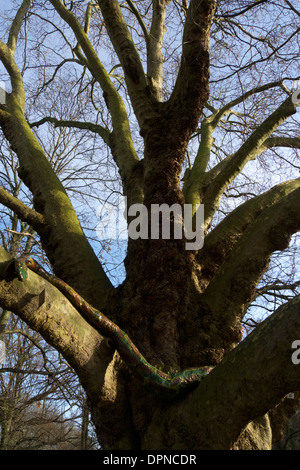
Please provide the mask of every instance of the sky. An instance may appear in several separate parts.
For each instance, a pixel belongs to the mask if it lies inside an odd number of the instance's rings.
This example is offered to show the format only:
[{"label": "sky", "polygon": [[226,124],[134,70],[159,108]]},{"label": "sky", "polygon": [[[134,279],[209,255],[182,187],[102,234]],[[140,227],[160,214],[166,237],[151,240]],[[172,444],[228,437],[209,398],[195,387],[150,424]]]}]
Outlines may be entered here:
[{"label": "sky", "polygon": [[3,11],[11,8],[12,2],[8,0],[9,1],[5,0],[0,0],[0,10]]}]

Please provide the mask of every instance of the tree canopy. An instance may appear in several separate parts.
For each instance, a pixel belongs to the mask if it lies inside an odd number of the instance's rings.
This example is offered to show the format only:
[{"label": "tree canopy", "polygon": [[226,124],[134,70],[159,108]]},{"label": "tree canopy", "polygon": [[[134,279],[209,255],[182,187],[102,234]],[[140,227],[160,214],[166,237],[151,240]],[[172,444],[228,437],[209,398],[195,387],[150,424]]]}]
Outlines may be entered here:
[{"label": "tree canopy", "polygon": [[[299,302],[299,257],[300,198],[299,157],[300,139],[299,114],[299,10],[296,2],[285,0],[213,0],[73,1],[51,0],[45,2],[25,0],[11,2],[2,10],[0,52],[2,89],[0,109],[0,124],[2,131],[0,189],[2,243],[1,254],[0,307],[17,315],[47,340],[73,367],[87,395],[100,444],[107,449],[155,449],[270,448],[281,436],[289,415],[283,415],[280,432],[275,429],[275,413],[286,408],[286,394],[299,391],[299,367],[292,359],[295,341],[300,338]],[[169,403],[135,372],[128,369],[125,358],[103,329],[95,327],[53,285],[31,271],[25,283],[16,278],[12,260],[22,254],[30,254],[123,330],[152,365],[168,374],[193,367],[213,369],[189,394]],[[118,207],[125,196],[127,205],[126,222],[130,225],[133,205],[190,207],[197,232],[197,206],[203,207],[203,245],[187,251],[185,238],[144,237],[112,239],[99,235],[105,223],[103,208]],[[38,300],[45,289],[45,301]]]}]

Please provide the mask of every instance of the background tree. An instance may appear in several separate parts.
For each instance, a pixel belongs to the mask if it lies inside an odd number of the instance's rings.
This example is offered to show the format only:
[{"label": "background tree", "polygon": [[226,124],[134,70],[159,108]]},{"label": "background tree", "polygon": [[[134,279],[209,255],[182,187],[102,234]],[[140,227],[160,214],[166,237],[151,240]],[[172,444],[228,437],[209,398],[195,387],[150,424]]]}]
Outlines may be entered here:
[{"label": "background tree", "polygon": [[[5,362],[0,369],[0,449],[14,450],[19,449],[95,449],[95,441],[90,423],[85,394],[79,384],[78,379],[71,368],[55,350],[44,341],[38,333],[33,331],[10,311],[4,310],[0,312],[0,337],[5,346]],[[15,212],[3,207],[0,210],[2,223],[1,237],[3,245],[9,254],[14,257],[34,251],[36,257],[45,260],[38,238],[30,226],[18,218]],[[14,196],[22,194],[21,199],[26,199],[26,191],[17,173],[17,160],[4,140],[1,147],[2,153],[0,157],[2,164],[1,182]],[[64,162],[59,163],[59,156],[65,140],[70,143],[71,139],[59,132],[58,136],[52,136],[51,154],[47,157],[59,168]]]},{"label": "background tree", "polygon": [[[83,405],[77,378],[69,367],[52,348],[45,344],[36,332],[30,332],[26,324],[20,326],[21,320],[12,318],[8,323],[12,329],[7,328],[5,334],[2,338],[5,342],[6,348],[6,364],[2,366],[0,378],[0,450],[41,449],[81,449],[81,411]],[[92,439],[87,438],[85,448],[93,447]]]},{"label": "background tree", "polygon": [[[54,273],[127,332],[147,359],[166,371],[208,366],[215,368],[193,392],[173,401],[146,387],[138,374],[129,371],[114,347],[55,288],[32,272],[23,284],[14,277],[9,254],[2,249],[0,300],[2,307],[17,314],[62,354],[75,370],[88,397],[100,444],[105,448],[175,448],[268,448],[272,445],[271,412],[289,392],[299,390],[299,371],[291,359],[293,342],[299,334],[299,284],[296,256],[300,190],[298,172],[299,124],[292,92],[299,75],[297,68],[300,13],[291,1],[248,1],[230,2],[209,0],[134,2],[130,1],[64,2],[57,0],[41,3],[24,0],[14,16],[0,45],[0,58],[11,83],[0,111],[0,122],[4,136],[18,158],[18,174],[28,189],[29,201],[24,202],[8,188],[0,190],[1,202],[35,231]],[[117,283],[97,257],[94,228],[95,199],[113,198],[117,191],[127,197],[128,207],[139,202],[150,208],[152,204],[204,204],[205,245],[197,251],[185,250],[185,240],[128,239],[122,282]],[[268,296],[268,309],[274,312],[243,341],[243,320],[252,303],[270,292],[276,292],[276,303]],[[51,148],[58,131],[62,159],[51,158]],[[47,302],[40,306],[36,300],[44,288]],[[77,139],[81,154],[68,138]],[[83,200],[90,213],[82,213]],[[293,262],[286,266],[293,250]]]}]

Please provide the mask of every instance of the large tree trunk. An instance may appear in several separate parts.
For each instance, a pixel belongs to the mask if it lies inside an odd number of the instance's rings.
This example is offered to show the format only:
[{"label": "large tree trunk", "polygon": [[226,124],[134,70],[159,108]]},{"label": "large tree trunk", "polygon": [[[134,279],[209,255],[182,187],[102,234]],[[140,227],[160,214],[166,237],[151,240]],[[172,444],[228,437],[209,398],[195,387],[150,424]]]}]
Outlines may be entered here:
[{"label": "large tree trunk", "polygon": [[[94,327],[56,288],[31,271],[25,283],[17,279],[9,255],[0,248],[0,302],[2,307],[17,314],[59,351],[75,370],[87,395],[100,443],[104,449],[203,449],[270,448],[272,444],[268,411],[278,405],[287,393],[299,389],[299,373],[291,359],[293,340],[300,335],[299,296],[282,306],[242,342],[241,322],[247,305],[254,299],[256,286],[267,268],[272,252],[287,248],[291,235],[300,229],[300,179],[283,183],[241,205],[209,233],[210,224],[225,190],[247,163],[276,142],[270,137],[277,127],[297,111],[290,97],[265,119],[237,151],[206,172],[213,131],[230,106],[214,112],[203,123],[200,150],[183,184],[180,179],[186,148],[208,98],[209,63],[208,48],[210,27],[216,2],[212,0],[190,0],[183,36],[183,52],[175,87],[168,101],[161,102],[161,56],[152,39],[149,50],[156,62],[149,61],[152,77],[146,78],[141,61],[125,23],[118,0],[98,0],[108,33],[123,68],[127,89],[144,142],[144,159],[139,159],[134,149],[125,105],[104,68],[79,20],[60,0],[50,0],[53,6],[75,35],[78,45],[74,51],[102,89],[112,123],[112,131],[94,126],[106,142],[118,167],[125,195],[130,205],[142,201],[150,214],[153,204],[179,205],[205,203],[205,240],[202,249],[187,250],[185,238],[129,239],[126,261],[126,280],[114,289],[83,232],[71,202],[25,118],[25,95],[21,74],[14,60],[15,43],[24,11],[13,24],[8,45],[0,43],[0,57],[11,77],[12,93],[7,95],[7,104],[0,107],[0,126],[19,159],[21,177],[33,195],[34,209],[30,209],[4,190],[0,191],[1,201],[37,231],[55,274],[73,287],[95,307],[123,329],[150,363],[168,373],[194,367],[211,367],[209,375],[192,389],[179,396],[157,390],[136,372],[129,369],[114,342],[105,338],[105,331]],[[160,19],[168,2],[156,1],[157,25],[153,24],[153,35],[157,34],[158,44],[164,34]],[[39,293],[46,289],[46,303],[38,304]],[[28,10],[30,2],[25,0],[22,7]],[[174,221],[171,217],[171,235]]]},{"label": "large tree trunk", "polygon": [[[279,402],[285,394],[298,388],[298,379],[291,358],[291,345],[300,328],[299,317],[299,298],[281,308],[218,364],[223,351],[215,347],[213,329],[206,328],[205,333],[213,331],[203,347],[200,339],[197,350],[189,358],[180,341],[181,328],[186,331],[190,329],[188,339],[201,338],[204,333],[201,324],[206,315],[198,307],[195,285],[187,275],[184,285],[191,285],[190,295],[179,298],[178,293],[168,281],[168,271],[164,270],[164,283],[177,300],[170,310],[168,299],[147,297],[134,293],[131,284],[125,283],[111,300],[113,310],[126,318],[127,329],[140,349],[154,365],[162,365],[164,360],[164,371],[185,367],[181,363],[190,361],[187,366],[209,365],[202,358],[210,353],[211,363],[217,367],[192,391],[176,399],[172,394],[158,393],[150,384],[145,384],[138,374],[128,370],[111,343],[107,343],[78,313],[60,293],[37,275],[30,273],[28,282],[22,283],[16,279],[8,256],[2,250],[1,289],[1,302],[4,307],[17,313],[52,344],[58,348],[74,368],[88,396],[94,421],[101,445],[106,449],[226,449],[241,446],[267,447],[270,436],[268,419],[261,419],[258,424],[247,427],[247,444],[238,444],[239,435],[251,420],[260,417]],[[173,323],[176,332],[165,331],[166,325],[158,315],[163,307],[168,314],[174,312]],[[200,320],[195,328],[190,316],[182,318],[179,313],[185,309],[190,312],[193,307]],[[37,298],[42,288],[46,288],[46,303],[37,309]],[[159,289],[163,280],[147,272],[148,279]],[[142,287],[146,273],[136,273],[136,288],[138,291],[138,279]],[[164,337],[167,347],[160,349]],[[168,350],[175,353],[168,358]],[[156,310],[156,302],[159,302],[160,308]],[[103,313],[110,313],[109,307]],[[220,332],[215,332],[218,339]],[[157,295],[153,288],[153,296]]]}]

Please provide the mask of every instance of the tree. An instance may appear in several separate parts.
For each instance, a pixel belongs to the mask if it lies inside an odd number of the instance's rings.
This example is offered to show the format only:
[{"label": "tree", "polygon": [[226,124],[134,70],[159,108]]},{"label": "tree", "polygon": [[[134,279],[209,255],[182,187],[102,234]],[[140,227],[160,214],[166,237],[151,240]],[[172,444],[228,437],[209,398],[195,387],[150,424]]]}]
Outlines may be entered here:
[{"label": "tree", "polygon": [[[106,339],[104,330],[95,327],[52,285],[31,271],[25,283],[16,279],[9,254],[1,249],[0,306],[17,314],[63,355],[75,370],[86,393],[101,447],[108,449],[191,449],[271,448],[271,410],[282,406],[287,393],[299,390],[299,369],[292,359],[294,342],[300,334],[298,279],[285,279],[272,265],[276,252],[286,253],[293,236],[299,229],[300,179],[293,176],[300,144],[296,115],[298,98],[291,85],[298,79],[296,64],[299,10],[289,1],[245,1],[233,2],[209,0],[134,2],[130,1],[100,0],[94,3],[52,0],[43,4],[23,0],[0,47],[0,57],[11,84],[0,110],[0,126],[19,162],[18,174],[32,195],[32,207],[2,187],[0,201],[36,232],[55,275],[64,280],[92,305],[123,329],[151,364],[167,372],[205,366],[214,368],[194,389],[178,397],[158,392],[136,372],[129,369],[114,342]],[[47,123],[57,129],[75,128],[78,139],[92,133],[92,146],[101,139],[117,169],[122,196],[126,196],[128,209],[142,203],[149,213],[154,204],[193,208],[193,229],[197,228],[197,206],[204,205],[204,244],[189,250],[185,238],[129,238],[124,263],[126,276],[116,287],[98,258],[76,211],[76,201],[69,187],[71,162],[60,167],[70,174],[64,178],[45,151],[45,136],[36,132]],[[271,291],[295,293],[243,340],[243,319],[253,300],[264,294],[262,280],[267,279]],[[57,101],[63,94],[74,97],[78,108],[69,110],[70,118],[46,106],[36,108],[52,89]],[[86,170],[72,162],[73,175],[80,176]],[[30,51],[30,28],[39,32]],[[37,81],[28,83],[32,68],[37,68]],[[39,293],[46,289],[46,302],[38,303]],[[102,173],[96,184],[105,189],[105,181]],[[92,152],[91,163],[97,162],[97,152]],[[175,218],[170,218],[171,229],[175,228]],[[66,65],[70,68],[65,76],[62,71]]]},{"label": "tree", "polygon": [[6,362],[0,370],[0,450],[30,449],[90,449],[96,447],[89,432],[89,415],[86,405],[85,395],[78,383],[78,379],[68,364],[47,344],[40,337],[36,332],[30,332],[28,326],[23,324],[19,318],[12,317],[9,322],[9,327],[5,331],[5,337],[1,336],[5,343]]}]

